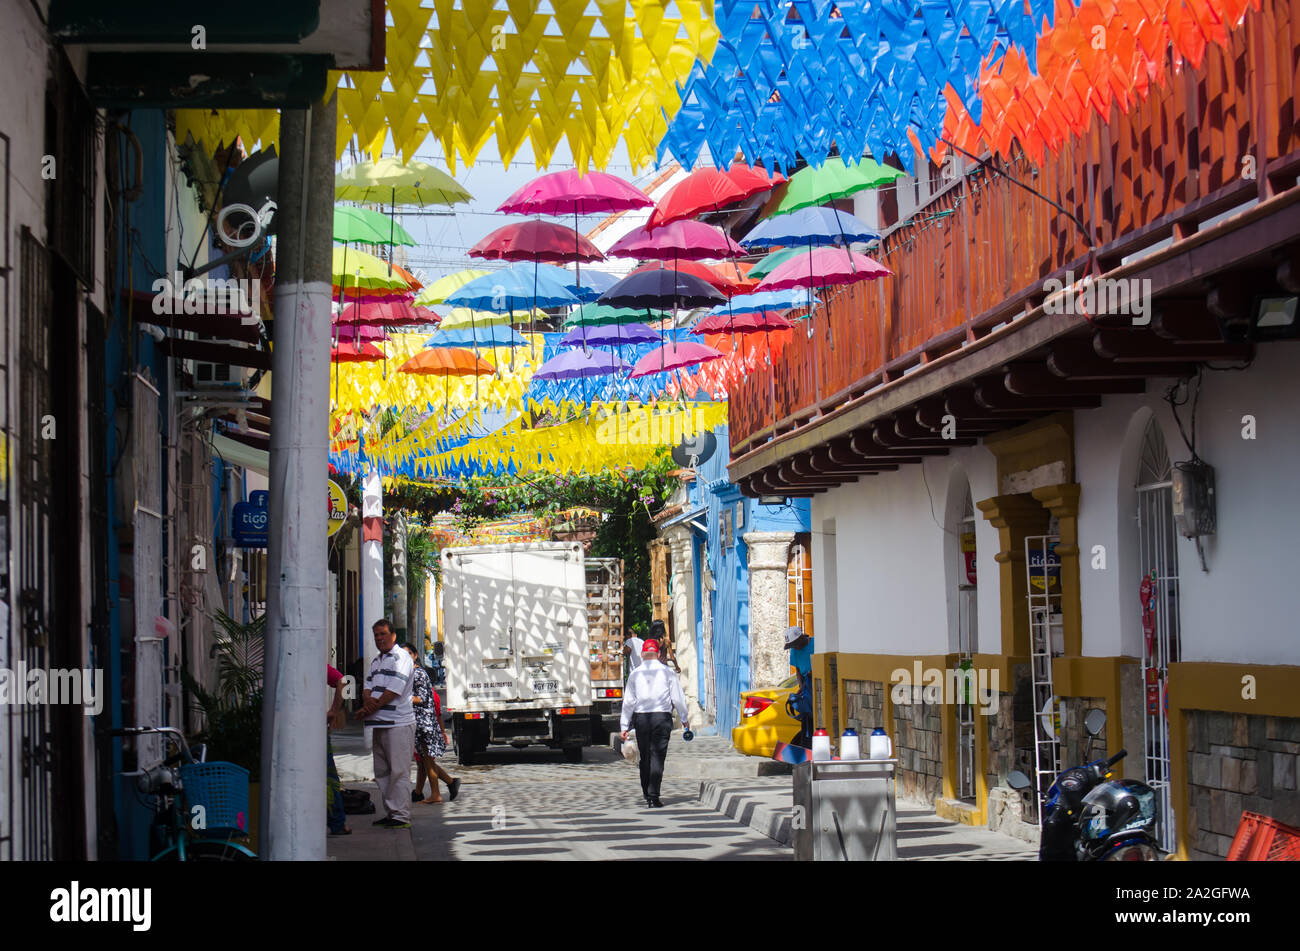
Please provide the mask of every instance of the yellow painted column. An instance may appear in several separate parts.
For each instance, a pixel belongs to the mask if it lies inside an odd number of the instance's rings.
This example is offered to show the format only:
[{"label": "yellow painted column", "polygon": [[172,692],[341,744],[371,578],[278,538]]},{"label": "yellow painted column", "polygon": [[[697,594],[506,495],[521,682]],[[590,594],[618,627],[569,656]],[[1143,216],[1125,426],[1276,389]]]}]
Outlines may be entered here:
[{"label": "yellow painted column", "polygon": [[1027,536],[1045,533],[1049,514],[1031,494],[1020,493],[992,497],[975,503],[986,519],[999,530],[1000,549],[995,559],[999,566],[999,585],[1001,616],[1001,653],[1006,656],[1027,656],[1029,652],[1029,629],[1026,605],[1027,590],[1024,541]]},{"label": "yellow painted column", "polygon": [[1061,484],[1033,489],[1031,495],[1058,519],[1060,543],[1055,550],[1061,562],[1062,613],[1064,648],[1066,657],[1082,656],[1082,642],[1080,572],[1077,517],[1080,488],[1079,484]]}]

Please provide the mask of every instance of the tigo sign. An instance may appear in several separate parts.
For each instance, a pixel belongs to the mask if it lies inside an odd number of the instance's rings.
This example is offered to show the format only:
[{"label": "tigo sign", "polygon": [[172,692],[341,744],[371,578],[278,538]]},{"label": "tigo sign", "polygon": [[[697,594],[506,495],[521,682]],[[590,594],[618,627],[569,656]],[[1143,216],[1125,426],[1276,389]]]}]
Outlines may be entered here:
[{"label": "tigo sign", "polygon": [[269,513],[267,509],[268,492],[264,491],[255,491],[250,493],[250,501],[237,503],[232,510],[232,536],[236,546],[246,548],[266,547],[269,522]]}]

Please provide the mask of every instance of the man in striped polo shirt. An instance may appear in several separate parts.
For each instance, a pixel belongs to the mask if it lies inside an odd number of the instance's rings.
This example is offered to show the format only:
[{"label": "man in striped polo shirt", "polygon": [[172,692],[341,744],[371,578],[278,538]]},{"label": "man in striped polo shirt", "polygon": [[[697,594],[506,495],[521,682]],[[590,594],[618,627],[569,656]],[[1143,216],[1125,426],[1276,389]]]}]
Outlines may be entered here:
[{"label": "man in striped polo shirt", "polygon": [[374,640],[379,653],[370,665],[365,681],[365,701],[356,716],[373,729],[373,750],[375,778],[387,815],[373,824],[387,828],[409,828],[410,778],[415,736],[415,718],[411,700],[414,680],[414,663],[406,650],[398,648],[395,633],[388,619],[381,619],[373,625]]}]

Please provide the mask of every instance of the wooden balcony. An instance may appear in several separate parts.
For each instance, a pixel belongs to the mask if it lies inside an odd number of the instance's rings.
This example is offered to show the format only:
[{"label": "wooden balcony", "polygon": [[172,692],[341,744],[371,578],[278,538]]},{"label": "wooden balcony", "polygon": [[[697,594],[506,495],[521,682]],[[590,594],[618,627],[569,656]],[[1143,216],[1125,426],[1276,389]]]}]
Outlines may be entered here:
[{"label": "wooden balcony", "polygon": [[944,355],[971,344],[1042,303],[1047,278],[1108,272],[1126,258],[1163,241],[1185,239],[1210,217],[1295,186],[1300,147],[1300,124],[1295,91],[1300,85],[1300,0],[1265,0],[1262,12],[1251,12],[1225,48],[1210,47],[1199,70],[1182,69],[1124,116],[1113,110],[1108,122],[1095,122],[1086,137],[1073,140],[1044,167],[1033,167],[1024,159],[996,165],[1049,200],[1036,195],[985,166],[948,185],[910,219],[887,233],[874,256],[894,272],[890,277],[833,291],[807,324],[803,324],[770,371],[754,373],[730,390],[731,459],[735,460],[797,432],[810,432],[828,415]]}]

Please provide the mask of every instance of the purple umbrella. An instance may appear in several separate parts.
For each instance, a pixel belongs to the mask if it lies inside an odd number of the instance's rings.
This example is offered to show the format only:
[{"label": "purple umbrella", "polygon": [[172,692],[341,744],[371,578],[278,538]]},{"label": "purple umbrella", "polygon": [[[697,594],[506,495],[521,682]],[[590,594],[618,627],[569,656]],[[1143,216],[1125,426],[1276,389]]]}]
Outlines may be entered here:
[{"label": "purple umbrella", "polygon": [[569,331],[560,341],[561,347],[619,346],[653,342],[660,339],[659,333],[643,323],[616,324],[576,327]]},{"label": "purple umbrella", "polygon": [[629,365],[610,352],[595,350],[585,352],[580,349],[571,349],[563,352],[545,362],[534,374],[534,378],[544,380],[584,379],[591,377],[610,375],[627,369]]}]

